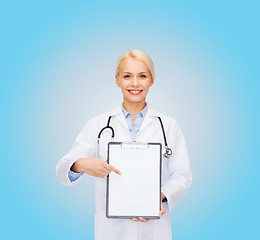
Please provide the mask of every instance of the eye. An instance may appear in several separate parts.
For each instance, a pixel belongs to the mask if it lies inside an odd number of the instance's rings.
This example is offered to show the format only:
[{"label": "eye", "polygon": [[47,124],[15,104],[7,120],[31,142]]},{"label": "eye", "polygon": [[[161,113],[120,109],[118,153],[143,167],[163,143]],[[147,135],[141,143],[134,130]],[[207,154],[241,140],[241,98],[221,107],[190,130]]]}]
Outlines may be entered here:
[{"label": "eye", "polygon": [[142,75],[139,77],[143,78],[146,78],[146,75]]},{"label": "eye", "polygon": [[131,76],[129,75],[125,75],[124,78],[129,78]]}]

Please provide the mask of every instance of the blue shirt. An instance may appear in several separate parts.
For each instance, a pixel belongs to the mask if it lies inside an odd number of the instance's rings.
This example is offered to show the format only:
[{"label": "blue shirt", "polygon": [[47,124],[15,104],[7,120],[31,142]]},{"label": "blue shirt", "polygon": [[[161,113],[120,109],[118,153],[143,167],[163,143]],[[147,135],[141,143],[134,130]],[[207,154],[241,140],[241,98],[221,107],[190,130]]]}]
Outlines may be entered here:
[{"label": "blue shirt", "polygon": [[122,103],[122,110],[127,122],[129,130],[131,134],[133,141],[134,141],[136,137],[138,132],[139,132],[142,122],[148,110],[148,108],[147,103],[144,109],[141,112],[137,113],[136,118],[133,126],[132,124],[133,116],[125,110]]},{"label": "blue shirt", "polygon": [[[132,121],[133,117],[130,113],[127,112],[123,106],[123,102],[122,104],[122,111],[126,119],[129,130],[133,140],[134,141],[139,131],[144,118],[148,110],[148,107],[147,102],[145,107],[141,112],[137,113],[134,125],[132,125]],[[68,174],[68,176],[71,182],[73,182],[79,178],[80,176],[84,174],[84,172],[76,173],[70,170]]]}]

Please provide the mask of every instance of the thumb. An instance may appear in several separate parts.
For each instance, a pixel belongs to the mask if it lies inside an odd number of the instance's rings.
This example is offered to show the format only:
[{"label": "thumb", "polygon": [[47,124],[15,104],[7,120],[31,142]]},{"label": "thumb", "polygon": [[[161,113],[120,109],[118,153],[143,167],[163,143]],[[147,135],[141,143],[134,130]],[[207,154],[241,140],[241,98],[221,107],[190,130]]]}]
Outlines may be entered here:
[{"label": "thumb", "polygon": [[165,212],[164,206],[161,200],[161,209],[159,213],[159,217],[161,217]]}]

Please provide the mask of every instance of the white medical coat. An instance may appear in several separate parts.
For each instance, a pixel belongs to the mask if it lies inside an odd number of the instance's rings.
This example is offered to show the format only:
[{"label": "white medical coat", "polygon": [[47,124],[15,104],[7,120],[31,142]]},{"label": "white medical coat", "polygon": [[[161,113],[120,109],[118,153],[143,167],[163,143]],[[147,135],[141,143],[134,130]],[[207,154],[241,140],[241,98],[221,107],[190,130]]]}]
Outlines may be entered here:
[{"label": "white medical coat", "polygon": [[[105,216],[106,210],[106,181],[107,177],[101,178],[96,177],[95,192],[95,203],[96,207],[95,220],[95,240],[157,240],[161,239],[168,240],[172,239],[170,212],[190,186],[192,181],[192,176],[188,154],[184,137],[180,128],[175,120],[163,114],[159,113],[148,103],[148,110],[143,121],[135,140],[137,142],[160,142],[164,148],[164,140],[162,131],[158,116],[160,116],[164,125],[168,146],[172,149],[173,153],[170,158],[162,157],[162,168],[161,189],[168,201],[163,203],[166,211],[159,220],[150,220],[147,222],[135,222],[128,219],[110,219]],[[70,151],[65,156],[61,158],[56,167],[56,173],[60,182],[65,185],[73,185],[78,183],[82,176],[74,182],[71,182],[67,175],[74,162],[80,158],[84,158],[97,157],[97,136],[101,129],[106,126],[109,116],[112,116],[110,124],[114,129],[115,133],[114,141],[121,142],[131,142],[132,138],[128,128],[126,120],[122,112],[122,103],[111,111],[90,119],[79,134],[76,139]],[[108,129],[102,132],[100,143],[99,152],[99,157],[105,161],[107,160],[107,144],[111,139],[111,130]]]}]

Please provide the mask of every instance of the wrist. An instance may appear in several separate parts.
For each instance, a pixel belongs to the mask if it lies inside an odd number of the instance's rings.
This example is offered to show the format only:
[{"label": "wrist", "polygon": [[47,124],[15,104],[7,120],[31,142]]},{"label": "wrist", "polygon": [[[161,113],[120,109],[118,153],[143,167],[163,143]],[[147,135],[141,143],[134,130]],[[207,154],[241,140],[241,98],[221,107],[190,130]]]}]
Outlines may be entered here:
[{"label": "wrist", "polygon": [[76,173],[78,173],[82,172],[81,167],[81,159],[78,159],[78,160],[74,162],[70,169],[72,171]]}]

